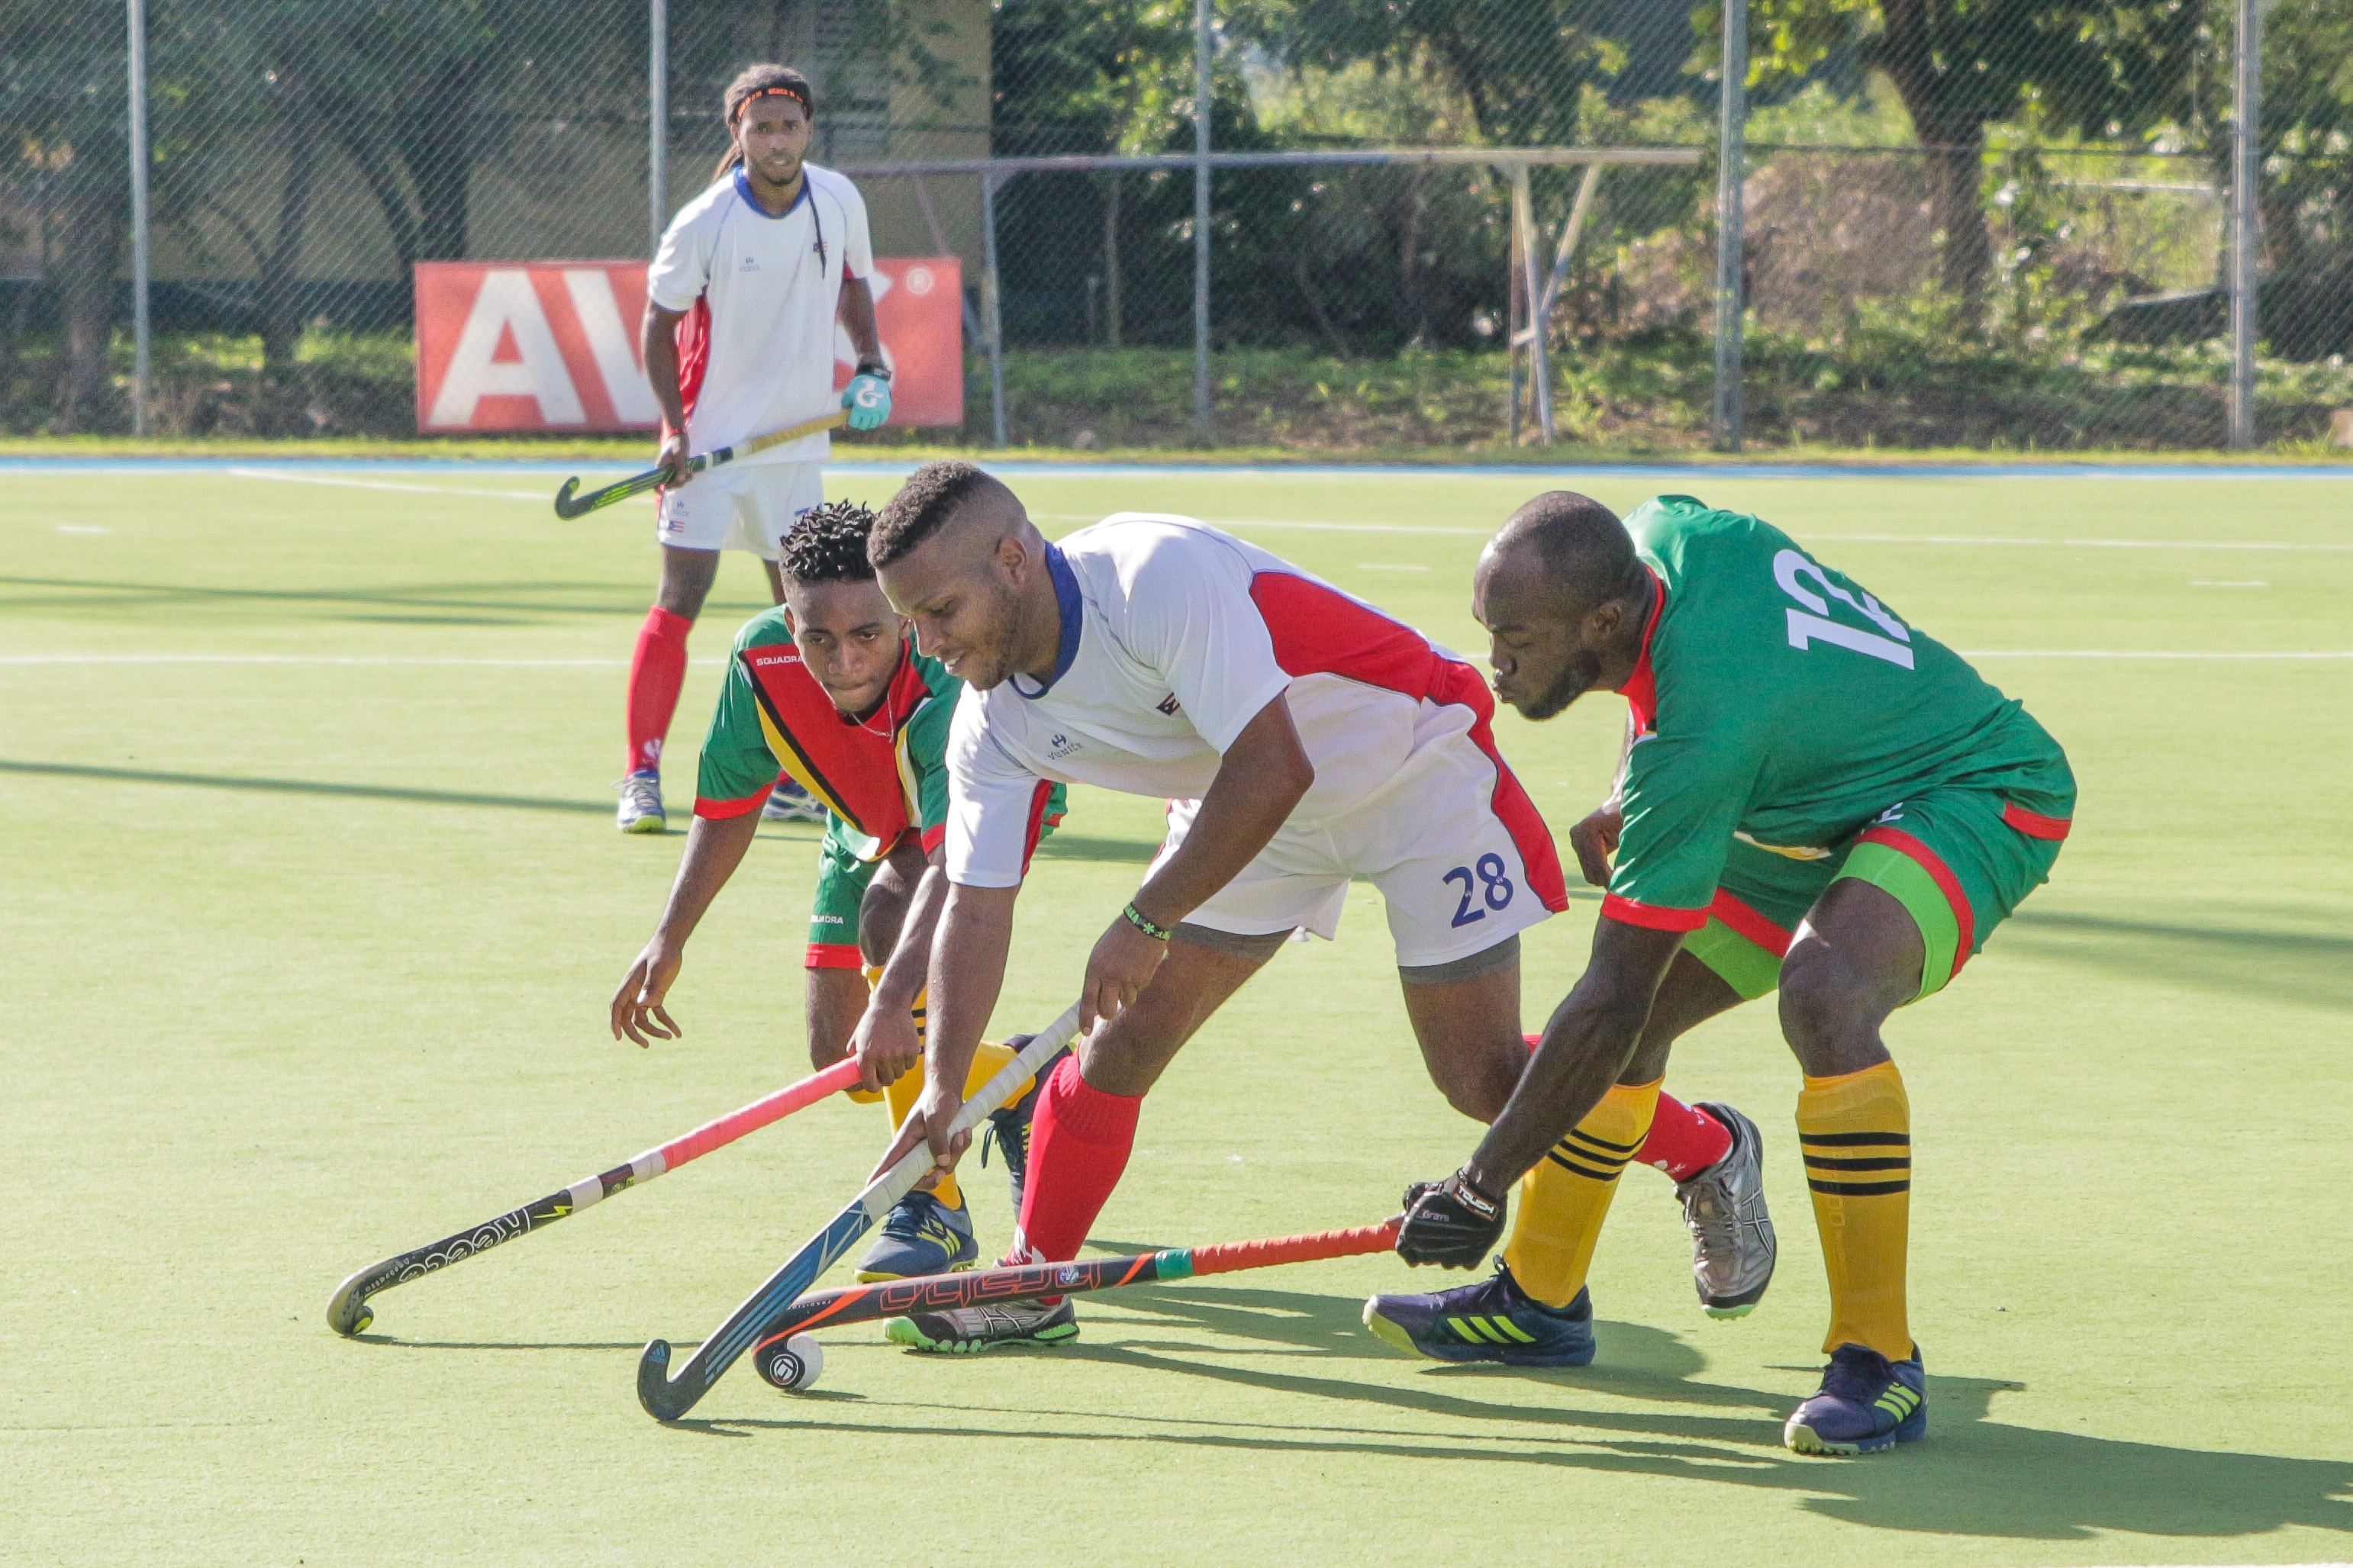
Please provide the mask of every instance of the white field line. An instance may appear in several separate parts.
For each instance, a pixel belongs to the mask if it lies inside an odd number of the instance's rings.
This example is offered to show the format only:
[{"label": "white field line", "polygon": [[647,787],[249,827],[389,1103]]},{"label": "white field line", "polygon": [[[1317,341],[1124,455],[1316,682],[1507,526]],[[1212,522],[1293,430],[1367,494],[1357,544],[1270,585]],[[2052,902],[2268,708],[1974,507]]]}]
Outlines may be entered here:
[{"label": "white field line", "polygon": [[[98,654],[94,655],[0,655],[0,667],[142,665],[252,665],[404,667],[563,668],[620,668],[630,661],[617,658],[556,659],[258,655]],[[2011,658],[2204,661],[2287,660],[2301,661],[2353,661],[2353,650],[2333,651],[2023,650],[1961,650],[1961,657],[1971,659]],[[691,659],[695,667],[722,668],[729,662],[722,657]]]},{"label": "white field line", "polygon": [[2316,552],[2353,552],[2353,543],[2310,543],[2241,541],[2160,541],[2071,538],[2042,539],[1989,536],[1795,533],[1795,538],[1869,542],[2121,549],[2179,549],[2223,551]]},{"label": "white field line", "polygon": [[[140,654],[136,655],[0,655],[0,666],[171,665],[271,665],[481,667],[502,668],[618,668],[630,662],[621,658],[584,658],[564,659],[309,656]],[[728,664],[724,658],[706,658],[690,661],[695,665],[716,668]]]},{"label": "white field line", "polygon": [[[347,479],[317,475],[296,474],[262,468],[235,468],[227,471],[238,478],[367,490],[444,496],[457,496],[529,500],[552,506],[553,495],[544,491],[512,491]],[[627,498],[651,505],[649,497]]]},{"label": "white field line", "polygon": [[2214,651],[2031,650],[1960,650],[1963,658],[2055,658],[2195,660],[2353,660],[2353,651],[2269,651],[2249,652]]},{"label": "white field line", "polygon": [[[2353,543],[2261,542],[2170,541],[1955,535],[1833,534],[1797,532],[1790,535],[1797,539],[1885,543],[2025,547],[2353,552]],[[1225,529],[1275,529],[1356,532],[1492,537],[1493,530],[1424,525],[1390,525],[1331,521],[1203,518],[1199,521]],[[1050,521],[1093,522],[1104,514],[1039,514]]]}]

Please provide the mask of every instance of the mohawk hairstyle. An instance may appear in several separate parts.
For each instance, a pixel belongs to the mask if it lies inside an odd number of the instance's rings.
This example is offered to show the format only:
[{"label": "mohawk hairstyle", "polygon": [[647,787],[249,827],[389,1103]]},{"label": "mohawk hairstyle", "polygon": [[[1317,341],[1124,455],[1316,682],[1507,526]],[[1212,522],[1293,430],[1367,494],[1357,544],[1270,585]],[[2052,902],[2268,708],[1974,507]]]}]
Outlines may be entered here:
[{"label": "mohawk hairstyle", "polygon": [[871,581],[875,574],[868,561],[868,538],[876,522],[876,513],[856,501],[840,500],[825,503],[801,515],[780,541],[780,565],[784,574],[801,583]]},{"label": "mohawk hairstyle", "polygon": [[913,552],[937,531],[967,499],[999,483],[975,464],[959,459],[929,462],[917,469],[885,507],[874,525],[868,544],[868,561],[877,569],[889,566]]}]

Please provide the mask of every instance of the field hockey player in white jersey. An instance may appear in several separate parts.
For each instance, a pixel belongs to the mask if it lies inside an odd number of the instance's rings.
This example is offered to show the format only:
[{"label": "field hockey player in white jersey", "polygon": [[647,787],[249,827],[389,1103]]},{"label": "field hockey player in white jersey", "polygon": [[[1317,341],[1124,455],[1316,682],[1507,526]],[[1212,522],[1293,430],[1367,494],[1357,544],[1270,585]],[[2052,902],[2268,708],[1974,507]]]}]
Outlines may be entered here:
[{"label": "field hockey player in white jersey", "polygon": [[[1049,1079],[1035,1118],[1015,1258],[1027,1262],[1071,1260],[1127,1163],[1144,1096],[1198,1026],[1299,929],[1332,938],[1354,876],[1382,891],[1412,1028],[1433,1081],[1454,1108],[1483,1123],[1499,1115],[1528,1060],[1520,1026],[1520,932],[1566,907],[1567,888],[1548,830],[1493,744],[1492,699],[1481,672],[1406,626],[1259,548],[1185,517],[1124,512],[1049,544],[1006,486],[970,464],[945,461],[918,469],[871,532],[870,557],[894,607],[913,619],[921,648],[966,682],[948,745],[947,901],[931,952],[927,1084],[889,1157],[926,1142],[944,1166],[966,1065],[999,994],[1028,846],[1027,805],[1042,778],[1169,799],[1168,837],[1134,899],[1110,922],[1087,960],[1080,1006],[1093,1032]],[[890,1325],[895,1342],[938,1352],[1065,1340],[1078,1332],[1068,1301],[1052,1298],[919,1314]],[[1568,1268],[1545,1223],[1557,1205],[1523,1204],[1514,1265],[1549,1276]],[[1537,1365],[1591,1334],[1563,1299],[1557,1334],[1525,1331],[1525,1359]],[[1535,1187],[1588,1179],[1540,1161]]]},{"label": "field hockey player in white jersey", "polygon": [[[722,549],[746,549],[761,556],[778,603],[777,542],[797,517],[823,501],[821,465],[831,447],[825,431],[760,451],[695,477],[682,471],[686,459],[846,408],[852,429],[879,427],[891,413],[890,377],[876,327],[869,224],[860,195],[846,176],[805,163],[814,115],[813,91],[802,74],[776,64],[744,70],[726,88],[723,103],[732,140],[711,186],[674,217],[649,270],[641,338],[646,374],[665,421],[656,465],[670,471],[657,513],[662,563],[659,594],[636,641],[628,700],[628,763],[617,819],[623,832],[662,832],[666,826],[659,788],[659,758],[687,666],[687,637],[712,585]],[[780,781],[766,815],[821,821],[824,810],[789,781]],[[838,322],[858,360],[848,391],[833,392]]]}]

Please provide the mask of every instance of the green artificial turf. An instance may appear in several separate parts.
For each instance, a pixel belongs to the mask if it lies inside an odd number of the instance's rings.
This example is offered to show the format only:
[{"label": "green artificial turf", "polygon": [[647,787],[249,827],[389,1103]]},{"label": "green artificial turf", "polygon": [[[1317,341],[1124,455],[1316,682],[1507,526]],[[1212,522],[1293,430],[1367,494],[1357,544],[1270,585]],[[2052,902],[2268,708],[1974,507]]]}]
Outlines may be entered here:
[{"label": "green artificial turf", "polygon": [[[652,1423],[632,1395],[638,1346],[698,1339],[855,1191],[884,1134],[881,1110],[830,1102],[513,1247],[379,1297],[373,1338],[336,1339],[322,1309],[343,1275],[615,1163],[805,1071],[798,990],[816,830],[771,826],[696,939],[673,1001],[688,1037],[645,1053],[607,1037],[607,998],[649,930],[683,840],[613,832],[625,664],[655,570],[644,504],[556,524],[532,478],[420,469],[379,479],[448,494],[194,474],[11,474],[0,532],[0,919],[6,922],[6,1200],[0,1207],[0,1559],[10,1563],[2250,1563],[2353,1558],[2343,1286],[2353,989],[2353,659],[1987,658],[2071,751],[2082,788],[2079,825],[2046,887],[1952,988],[1890,1026],[1915,1110],[1913,1317],[1930,1369],[1931,1440],[1862,1461],[1801,1460],[1779,1447],[1778,1421],[1816,1379],[1825,1290],[1788,1121],[1797,1077],[1767,1008],[1748,1007],[1688,1038],[1668,1086],[1742,1105],[1764,1125],[1784,1267],[1763,1309],[1734,1325],[1702,1318],[1667,1182],[1630,1170],[1593,1274],[1602,1352],[1590,1370],[1530,1373],[1410,1363],[1360,1328],[1364,1293],[1454,1283],[1375,1257],[1089,1298],[1074,1346],[950,1362],[898,1352],[870,1324],[830,1332],[823,1386],[797,1399],[737,1369],[676,1429]],[[1706,498],[1763,512],[1959,649],[2010,653],[2353,652],[2353,485],[2288,480],[1725,479]],[[1177,1246],[1368,1222],[1465,1156],[1475,1132],[1428,1088],[1405,1028],[1377,897],[1359,886],[1339,942],[1290,949],[1198,1037],[1155,1091],[1100,1246]],[[1466,578],[1481,538],[1534,487],[1526,478],[1182,473],[1018,480],[1050,533],[1122,506],[1217,519],[1475,653]],[[1157,837],[1157,803],[1082,790],[1027,890],[1000,1029],[1057,1014]],[[1501,742],[1558,832],[1603,793],[1622,720],[1600,697],[1544,728],[1502,718]],[[681,816],[727,633],[759,604],[757,573],[740,558],[723,571],[681,708],[669,778]],[[1575,978],[1597,903],[1586,889],[1529,938],[1525,1010],[1533,1024]],[[966,1163],[985,1247],[1008,1237],[1002,1177]],[[1926,535],[2167,544],[1918,542]],[[1589,483],[1623,509],[1640,480]]]}]

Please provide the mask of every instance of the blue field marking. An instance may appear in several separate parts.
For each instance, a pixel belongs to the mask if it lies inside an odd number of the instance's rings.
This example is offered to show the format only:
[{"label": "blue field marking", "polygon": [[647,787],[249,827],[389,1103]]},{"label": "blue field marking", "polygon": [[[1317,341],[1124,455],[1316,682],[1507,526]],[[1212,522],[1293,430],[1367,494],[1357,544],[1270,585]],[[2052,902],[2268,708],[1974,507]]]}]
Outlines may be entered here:
[{"label": "blue field marking", "polygon": [[[1665,483],[1711,479],[1986,479],[2164,480],[2179,479],[2353,480],[2353,461],[2342,463],[1591,463],[1479,465],[1392,464],[1087,464],[981,455],[975,459],[1008,474],[1056,479],[1216,479],[1466,477],[1643,479]],[[634,472],[637,465],[616,459],[527,460],[415,458],[320,458],[292,455],[281,457],[186,458],[0,457],[0,472],[28,474],[220,474],[236,469],[268,468],[312,474],[582,475]],[[827,471],[847,477],[892,477],[912,471],[913,462],[827,461]]]}]

